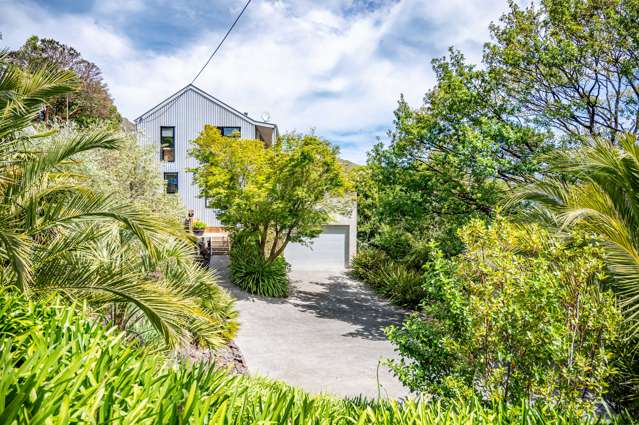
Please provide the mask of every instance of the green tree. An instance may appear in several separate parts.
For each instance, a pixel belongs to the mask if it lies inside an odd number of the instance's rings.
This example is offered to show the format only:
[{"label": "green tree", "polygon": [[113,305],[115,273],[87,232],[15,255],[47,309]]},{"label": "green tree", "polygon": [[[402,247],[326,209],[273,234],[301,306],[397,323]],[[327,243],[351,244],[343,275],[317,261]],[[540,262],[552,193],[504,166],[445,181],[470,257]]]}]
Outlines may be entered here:
[{"label": "green tree", "polygon": [[473,220],[459,232],[466,249],[458,258],[446,259],[440,256],[428,264],[424,277],[424,287],[428,293],[422,304],[423,311],[416,313],[400,327],[392,327],[387,333],[402,357],[391,362],[392,368],[402,381],[412,390],[441,397],[454,396],[468,397],[472,395],[502,402],[518,402],[523,399],[561,405],[573,409],[591,411],[605,392],[607,381],[613,373],[611,349],[617,340],[621,319],[612,294],[599,288],[604,269],[599,248],[579,239],[567,244],[537,226],[521,227],[499,218],[487,227],[481,220]]},{"label": "green tree", "polygon": [[[0,285],[12,287],[32,296],[58,291],[69,297],[86,300],[96,307],[122,305],[130,306],[146,318],[169,345],[190,342],[195,334],[213,345],[219,344],[226,325],[204,308],[196,293],[212,281],[182,280],[187,288],[182,288],[166,272],[162,273],[162,265],[177,261],[177,256],[166,253],[170,246],[166,240],[185,243],[186,237],[181,230],[135,206],[94,190],[90,185],[80,184],[76,173],[70,172],[68,165],[84,153],[117,149],[121,142],[120,138],[104,130],[87,130],[55,137],[56,130],[39,131],[32,123],[39,113],[42,104],[71,91],[78,84],[73,72],[48,68],[29,73],[12,64],[2,62],[0,70]],[[108,249],[136,249],[135,256],[138,265],[143,261],[145,267],[126,267],[118,262],[121,257],[110,255]],[[189,273],[190,268],[177,264],[176,273]]]},{"label": "green tree", "polygon": [[[402,99],[396,113],[396,128],[393,134],[393,145],[407,158],[421,163],[434,173],[440,174],[443,183],[449,181],[450,190],[470,207],[487,212],[492,209],[492,203],[484,199],[486,193],[500,189],[493,187],[497,180],[513,185],[523,180],[528,175],[537,170],[536,160],[539,154],[548,149],[546,135],[537,133],[533,128],[523,125],[518,116],[518,109],[512,107],[503,94],[500,80],[493,74],[466,63],[464,55],[450,48],[449,56],[433,60],[433,68],[437,81],[436,86],[426,93],[423,106],[415,110],[409,109]],[[453,172],[445,173],[446,168],[453,168]]]},{"label": "green tree", "polygon": [[521,117],[537,125],[541,125],[568,136],[574,141],[594,136],[604,136],[615,142],[621,132],[639,132],[639,58],[636,53],[639,46],[637,23],[639,19],[639,2],[632,0],[543,0],[522,8],[515,1],[510,1],[510,11],[502,16],[499,23],[491,26],[493,42],[486,45],[484,60],[489,70],[497,76],[503,91],[511,103],[521,110]]},{"label": "green tree", "polygon": [[254,236],[261,257],[269,263],[281,256],[289,242],[307,242],[321,233],[321,226],[329,222],[332,214],[345,207],[340,201],[347,187],[347,181],[344,170],[337,157],[337,148],[313,135],[290,134],[283,136],[270,148],[257,140],[242,140],[221,136],[219,130],[211,126],[206,126],[199,137],[193,141],[194,147],[190,153],[202,164],[193,170],[195,179],[201,189],[201,195],[207,198],[210,205],[218,210],[218,217],[230,229],[240,228]]},{"label": "green tree", "polygon": [[391,141],[387,147],[378,144],[370,154],[365,177],[358,179],[358,197],[361,216],[369,220],[362,223],[360,235],[364,235],[371,240],[382,223],[392,225],[416,235],[420,233],[439,240],[444,250],[453,253],[460,248],[454,230],[473,217],[490,217],[498,200],[509,188],[523,181],[538,169],[538,157],[551,148],[546,134],[541,134],[519,122],[515,112],[503,98],[498,81],[492,74],[467,64],[462,54],[451,49],[450,57],[433,60],[433,67],[437,80],[435,87],[427,92],[422,107],[413,110],[401,97],[395,116],[395,129],[390,133]]},{"label": "green tree", "polygon": [[80,83],[75,91],[49,99],[46,111],[46,118],[50,120],[72,120],[82,125],[86,125],[100,121],[108,121],[116,124],[120,123],[121,118],[108,91],[106,84],[103,80],[100,68],[95,64],[83,58],[78,51],[53,39],[41,39],[36,36],[31,36],[19,50],[9,52],[9,60],[28,71],[32,71],[47,67],[51,69],[72,71]]}]

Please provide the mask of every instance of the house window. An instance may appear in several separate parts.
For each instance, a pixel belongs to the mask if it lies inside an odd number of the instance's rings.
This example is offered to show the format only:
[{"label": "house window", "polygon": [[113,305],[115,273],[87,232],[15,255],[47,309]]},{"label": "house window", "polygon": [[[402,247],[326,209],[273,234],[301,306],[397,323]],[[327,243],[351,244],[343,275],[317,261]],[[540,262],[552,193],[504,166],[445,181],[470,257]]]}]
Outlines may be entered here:
[{"label": "house window", "polygon": [[222,136],[229,137],[240,137],[241,135],[241,128],[239,127],[217,127],[220,131],[222,135]]},{"label": "house window", "polygon": [[178,173],[170,173],[166,172],[168,173],[164,173],[164,178],[166,185],[166,192],[170,194],[173,193],[177,193],[178,191]]},{"label": "house window", "polygon": [[175,127],[161,127],[160,129],[161,135],[160,160],[168,162],[175,162]]}]

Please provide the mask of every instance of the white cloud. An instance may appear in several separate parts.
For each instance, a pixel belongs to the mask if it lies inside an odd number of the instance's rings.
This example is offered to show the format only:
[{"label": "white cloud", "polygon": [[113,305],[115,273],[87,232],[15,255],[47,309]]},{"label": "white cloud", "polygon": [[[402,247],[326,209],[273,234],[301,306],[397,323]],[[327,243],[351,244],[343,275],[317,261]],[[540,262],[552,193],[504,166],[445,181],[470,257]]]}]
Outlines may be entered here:
[{"label": "white cloud", "polygon": [[[487,28],[490,20],[496,20],[505,8],[505,0],[489,0],[471,3],[460,0],[403,0],[375,11],[350,15],[344,13],[344,2],[292,2],[278,0],[254,2],[223,47],[196,84],[220,99],[258,118],[266,110],[283,131],[315,129],[319,135],[353,134],[353,138],[341,137],[333,139],[346,144],[342,151],[346,158],[361,162],[365,159],[365,153],[376,141],[374,137],[384,125],[390,127],[399,93],[404,93],[410,103],[417,105],[433,81],[429,59],[445,54],[449,45],[455,45],[476,62],[481,56],[481,44],[489,38]],[[32,3],[20,3],[5,8],[0,19],[0,30],[8,47],[16,48],[31,34],[55,38],[80,50],[83,56],[99,65],[119,109],[127,117],[132,119],[188,83],[217,44],[226,27],[202,33],[194,42],[167,54],[135,47],[122,28],[109,26],[92,15],[51,15]],[[136,0],[119,9],[106,4],[96,9],[95,14],[140,10],[144,6]]]},{"label": "white cloud", "polygon": [[107,1],[100,1],[95,3],[94,8],[94,13],[98,14],[113,15],[120,15],[131,12],[140,11],[144,9],[144,4],[143,0],[109,0]]}]

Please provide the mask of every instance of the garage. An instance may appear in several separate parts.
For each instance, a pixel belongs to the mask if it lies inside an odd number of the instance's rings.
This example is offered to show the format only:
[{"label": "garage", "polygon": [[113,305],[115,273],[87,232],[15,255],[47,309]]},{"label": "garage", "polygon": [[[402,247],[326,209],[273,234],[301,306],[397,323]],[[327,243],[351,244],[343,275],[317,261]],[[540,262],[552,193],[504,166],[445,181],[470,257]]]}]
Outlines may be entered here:
[{"label": "garage", "polygon": [[338,270],[346,268],[349,258],[349,225],[329,225],[324,227],[322,233],[308,246],[297,243],[291,243],[285,249],[284,256],[293,269],[302,270]]}]

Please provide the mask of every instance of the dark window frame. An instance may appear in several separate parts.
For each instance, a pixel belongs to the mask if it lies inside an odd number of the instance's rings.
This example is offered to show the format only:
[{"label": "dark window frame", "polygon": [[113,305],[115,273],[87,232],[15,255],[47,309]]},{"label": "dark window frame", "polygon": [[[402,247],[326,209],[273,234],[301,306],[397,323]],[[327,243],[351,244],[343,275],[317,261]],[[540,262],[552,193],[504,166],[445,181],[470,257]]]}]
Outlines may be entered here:
[{"label": "dark window frame", "polygon": [[[234,131],[238,131],[239,135],[240,138],[242,134],[241,129],[241,127],[237,126],[217,126],[217,128],[220,132],[222,136],[229,137],[231,137],[231,135]],[[227,136],[225,136],[224,131],[226,129],[231,129],[231,131],[229,135]]]},{"label": "dark window frame", "polygon": [[[175,126],[160,126],[160,161],[167,162],[175,162],[176,144],[176,135]],[[165,154],[164,156],[165,151],[163,145],[163,138],[162,133],[164,129],[172,129],[173,136],[172,137],[172,145],[173,156],[172,160],[165,160]]]},{"label": "dark window frame", "polygon": [[[177,172],[164,172],[163,176],[166,185],[165,189],[167,194],[175,194],[179,192],[179,173]],[[175,191],[169,191],[169,184],[168,177],[174,175],[175,177]]]}]

